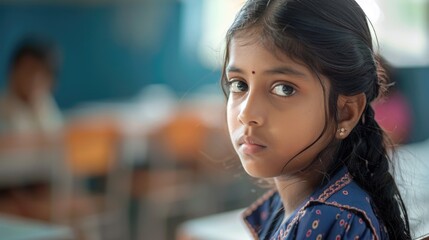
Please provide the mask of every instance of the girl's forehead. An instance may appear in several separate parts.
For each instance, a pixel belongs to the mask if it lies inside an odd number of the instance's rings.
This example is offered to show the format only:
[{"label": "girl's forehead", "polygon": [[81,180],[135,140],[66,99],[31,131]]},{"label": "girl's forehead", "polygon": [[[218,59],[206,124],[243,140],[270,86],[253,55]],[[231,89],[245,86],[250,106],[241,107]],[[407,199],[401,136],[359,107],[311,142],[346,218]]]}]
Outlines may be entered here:
[{"label": "girl's forehead", "polygon": [[240,37],[235,37],[233,38],[232,38],[228,47],[229,49],[230,55],[240,53],[249,53],[247,54],[255,53],[259,53],[259,54],[263,53],[267,55],[269,55],[279,60],[280,61],[284,59],[285,58],[289,58],[287,54],[282,52],[281,49],[276,48],[271,46],[264,41],[260,39]]},{"label": "girl's forehead", "polygon": [[260,39],[248,38],[241,36],[232,38],[228,47],[229,49],[229,60],[228,64],[234,63],[238,61],[248,61],[253,58],[260,62],[264,64],[268,64],[274,62],[278,64],[284,63],[282,64],[294,65],[300,68],[310,71],[308,65],[298,60],[283,50],[265,41],[261,41]]}]

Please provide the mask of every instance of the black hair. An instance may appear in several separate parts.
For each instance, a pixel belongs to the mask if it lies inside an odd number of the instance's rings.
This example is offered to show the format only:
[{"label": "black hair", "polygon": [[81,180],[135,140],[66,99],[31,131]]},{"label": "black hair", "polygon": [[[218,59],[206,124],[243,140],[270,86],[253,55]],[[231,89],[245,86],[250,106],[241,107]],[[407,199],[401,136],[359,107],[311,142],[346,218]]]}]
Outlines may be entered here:
[{"label": "black hair", "polygon": [[58,47],[50,40],[46,38],[35,35],[28,35],[23,38],[15,47],[12,53],[9,61],[9,65],[8,70],[10,74],[22,58],[29,56],[34,58],[42,62],[46,67],[48,71],[54,75],[58,73],[60,65],[60,55]]},{"label": "black hair", "polygon": [[334,161],[327,171],[332,174],[340,165],[345,164],[355,180],[372,198],[376,208],[376,213],[387,229],[390,239],[411,239],[407,212],[400,193],[392,175],[389,171],[391,166],[391,159],[388,152],[388,142],[383,131],[374,119],[374,111],[370,104],[374,100],[386,89],[387,77],[380,63],[378,55],[374,49],[371,34],[366,15],[358,4],[353,0],[248,0],[237,15],[226,36],[226,49],[222,77],[223,92],[228,96],[226,69],[229,59],[229,46],[232,39],[238,35],[263,43],[265,47],[272,49],[274,53],[280,51],[296,61],[304,64],[318,75],[323,75],[330,80],[328,117],[338,123],[337,108],[337,100],[340,95],[350,96],[365,93],[367,104],[359,122],[346,138],[336,144],[336,150],[332,153]]}]

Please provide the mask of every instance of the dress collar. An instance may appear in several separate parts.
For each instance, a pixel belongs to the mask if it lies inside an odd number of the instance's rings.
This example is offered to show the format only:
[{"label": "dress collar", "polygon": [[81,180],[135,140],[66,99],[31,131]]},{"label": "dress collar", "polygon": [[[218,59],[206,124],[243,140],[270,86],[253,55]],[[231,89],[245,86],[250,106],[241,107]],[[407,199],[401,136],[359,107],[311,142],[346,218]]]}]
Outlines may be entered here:
[{"label": "dress collar", "polygon": [[[259,239],[260,232],[271,226],[265,226],[273,222],[268,220],[280,211],[284,212],[280,197],[278,193],[274,188],[266,193],[245,210],[242,215],[243,219],[254,239]],[[303,209],[312,202],[324,202],[331,196],[347,185],[352,181],[352,177],[345,166],[335,172],[331,178],[327,180],[327,183],[316,189],[301,205],[299,209]],[[295,216],[298,209],[297,210],[291,217]]]}]

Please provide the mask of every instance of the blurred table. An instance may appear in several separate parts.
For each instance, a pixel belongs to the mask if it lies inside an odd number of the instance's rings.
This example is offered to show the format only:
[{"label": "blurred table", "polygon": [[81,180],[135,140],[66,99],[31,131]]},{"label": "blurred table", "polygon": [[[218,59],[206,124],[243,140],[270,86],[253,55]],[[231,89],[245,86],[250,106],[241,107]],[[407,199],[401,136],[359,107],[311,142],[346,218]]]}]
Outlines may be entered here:
[{"label": "blurred table", "polygon": [[240,209],[232,211],[191,220],[183,223],[179,228],[177,232],[177,240],[250,240],[251,238],[250,234],[247,229],[241,217],[241,215],[244,209]]},{"label": "blurred table", "polygon": [[56,225],[52,225],[45,223],[27,219],[19,218],[18,217],[0,214],[0,233],[1,239],[16,240],[69,240],[74,239],[72,232],[68,227]]},{"label": "blurred table", "polygon": [[4,187],[19,186],[40,181],[44,181],[51,180],[52,174],[54,174],[53,170],[56,163],[57,162],[53,160],[59,161],[61,159],[57,159],[52,152],[45,152],[43,157],[40,152],[36,156],[33,151],[29,151],[24,150],[20,151],[12,152],[5,153],[0,151],[0,187]]}]

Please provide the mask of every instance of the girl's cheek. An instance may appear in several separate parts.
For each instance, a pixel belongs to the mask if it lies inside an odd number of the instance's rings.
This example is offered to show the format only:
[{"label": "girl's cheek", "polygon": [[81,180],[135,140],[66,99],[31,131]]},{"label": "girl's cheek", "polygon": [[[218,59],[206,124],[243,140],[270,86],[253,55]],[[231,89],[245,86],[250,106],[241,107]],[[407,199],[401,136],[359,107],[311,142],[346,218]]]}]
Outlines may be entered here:
[{"label": "girl's cheek", "polygon": [[240,112],[240,105],[239,101],[235,100],[229,99],[227,105],[226,111],[227,121],[227,126],[230,134],[238,127],[239,123],[237,119]]},{"label": "girl's cheek", "polygon": [[227,114],[229,115],[234,113],[234,109],[236,108],[237,103],[234,98],[230,96],[227,101],[226,110],[227,110]]},{"label": "girl's cheek", "polygon": [[230,131],[233,124],[233,121],[232,121],[234,117],[233,107],[232,102],[229,98],[228,101],[226,108],[226,111],[227,121],[228,128]]}]

